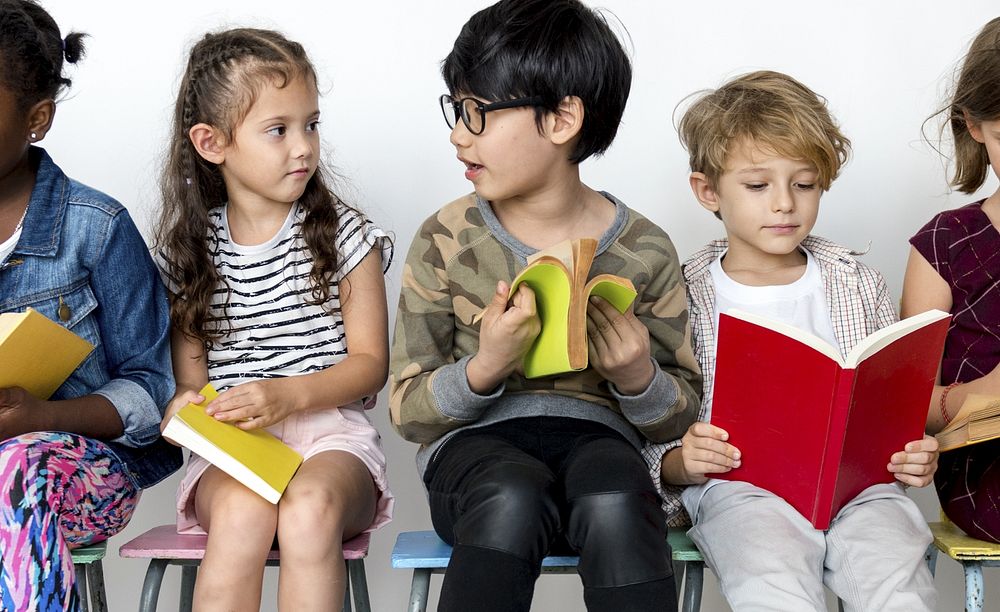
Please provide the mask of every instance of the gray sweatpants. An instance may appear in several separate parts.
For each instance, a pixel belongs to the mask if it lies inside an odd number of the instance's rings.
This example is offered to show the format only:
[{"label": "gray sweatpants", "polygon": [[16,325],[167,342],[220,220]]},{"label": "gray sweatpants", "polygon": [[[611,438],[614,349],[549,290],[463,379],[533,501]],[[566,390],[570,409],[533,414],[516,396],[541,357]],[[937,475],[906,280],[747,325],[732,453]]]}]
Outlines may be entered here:
[{"label": "gray sweatpants", "polygon": [[914,612],[934,610],[937,594],[923,556],[933,537],[915,504],[906,496],[900,484],[876,484],[861,493],[838,513],[827,532],[816,529],[784,500],[763,489],[741,482],[723,482],[709,488],[701,499],[690,535],[719,579],[723,594],[735,612],[826,610],[824,584],[843,600],[846,612],[897,611]]}]

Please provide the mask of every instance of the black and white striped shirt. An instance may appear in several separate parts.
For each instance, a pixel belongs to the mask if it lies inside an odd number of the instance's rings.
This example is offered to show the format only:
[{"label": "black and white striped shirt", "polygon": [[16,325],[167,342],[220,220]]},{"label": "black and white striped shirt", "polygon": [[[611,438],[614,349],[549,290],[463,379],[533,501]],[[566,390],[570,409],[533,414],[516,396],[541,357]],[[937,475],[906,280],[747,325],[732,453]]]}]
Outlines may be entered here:
[{"label": "black and white striped shirt", "polygon": [[342,206],[338,207],[339,227],[335,238],[339,260],[326,309],[306,302],[312,298],[310,278],[312,256],[301,233],[305,211],[296,202],[281,229],[267,242],[249,247],[231,241],[225,205],[211,210],[209,240],[214,262],[224,282],[214,291],[210,307],[212,316],[224,316],[233,329],[210,346],[207,355],[210,382],[220,391],[245,382],[310,373],[324,369],[347,356],[347,341],[339,308],[339,281],[352,271],[374,247],[382,248],[383,270],[387,270],[392,258],[392,245],[385,232],[358,213]]}]

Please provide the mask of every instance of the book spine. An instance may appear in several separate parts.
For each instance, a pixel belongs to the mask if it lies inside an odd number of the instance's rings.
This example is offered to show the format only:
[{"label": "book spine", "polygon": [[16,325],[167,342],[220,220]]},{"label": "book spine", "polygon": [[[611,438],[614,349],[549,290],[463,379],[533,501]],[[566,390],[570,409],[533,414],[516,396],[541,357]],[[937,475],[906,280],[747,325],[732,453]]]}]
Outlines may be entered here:
[{"label": "book spine", "polygon": [[819,474],[819,481],[816,488],[816,496],[811,523],[818,529],[827,529],[835,512],[833,506],[838,474],[841,462],[855,378],[855,369],[838,369],[832,401],[829,407],[829,416],[822,463]]}]

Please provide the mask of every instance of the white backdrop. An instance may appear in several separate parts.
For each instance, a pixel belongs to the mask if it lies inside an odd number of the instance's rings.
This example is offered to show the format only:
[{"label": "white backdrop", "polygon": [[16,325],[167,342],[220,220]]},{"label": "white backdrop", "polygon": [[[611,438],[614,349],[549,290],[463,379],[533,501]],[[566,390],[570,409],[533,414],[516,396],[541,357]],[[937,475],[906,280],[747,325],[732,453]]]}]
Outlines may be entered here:
[{"label": "white backdrop", "polygon": [[[883,271],[895,296],[899,294],[910,235],[939,210],[960,205],[972,198],[948,192],[942,159],[921,139],[921,123],[943,101],[952,70],[977,30],[997,13],[995,2],[861,1],[809,3],[797,1],[667,3],[650,0],[606,0],[601,4],[618,16],[630,34],[634,63],[633,91],[616,144],[602,159],[584,162],[583,179],[592,187],[609,190],[668,230],[682,258],[723,231],[720,223],[698,206],[687,188],[686,158],[672,125],[672,110],[685,95],[741,73],[765,67],[788,72],[825,96],[855,148],[855,156],[824,200],[816,232],[861,250],[872,243],[865,261]],[[340,192],[396,235],[396,259],[388,278],[390,317],[394,317],[401,265],[416,226],[438,207],[471,189],[455,156],[435,98],[444,91],[438,68],[462,25],[486,0],[332,2],[187,0],[168,2],[44,2],[65,32],[71,28],[90,33],[88,56],[72,74],[75,84],[60,106],[53,131],[42,143],[69,175],[113,195],[125,204],[149,237],[158,196],[156,184],[173,100],[189,46],[206,30],[238,25],[276,28],[305,45],[318,69],[324,92],[321,102],[325,150],[344,179]],[[376,534],[366,570],[375,611],[404,610],[411,576],[389,568],[388,553],[398,531],[430,528],[426,501],[413,466],[414,447],[391,431],[384,396],[374,414],[389,457],[391,485],[397,496],[396,521]],[[130,527],[111,541],[113,549],[151,526],[172,521],[176,476],[146,492]],[[104,565],[112,610],[136,608],[145,564],[110,554]],[[576,576],[548,576],[539,581],[534,609],[559,612],[584,609]],[[946,559],[939,562],[940,611],[961,610],[964,585],[958,565]],[[168,610],[176,606],[179,571],[170,571],[160,601]],[[703,611],[727,610],[712,579],[706,585]],[[927,490],[914,493],[929,520],[937,519],[937,499]],[[1000,579],[987,575],[987,609],[1000,608]],[[273,610],[276,570],[269,570],[262,609]],[[984,193],[997,189],[992,175]]]}]

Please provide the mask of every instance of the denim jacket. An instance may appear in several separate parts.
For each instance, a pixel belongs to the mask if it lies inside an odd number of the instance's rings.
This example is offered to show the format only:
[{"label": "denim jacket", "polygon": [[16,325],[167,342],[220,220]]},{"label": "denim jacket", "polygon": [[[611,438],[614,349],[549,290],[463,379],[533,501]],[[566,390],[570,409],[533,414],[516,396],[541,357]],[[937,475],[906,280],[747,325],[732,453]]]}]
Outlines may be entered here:
[{"label": "denim jacket", "polygon": [[123,436],[106,442],[127,467],[130,477],[138,487],[149,487],[181,467],[181,450],[161,440],[159,426],[166,405],[174,391],[169,346],[169,306],[167,294],[141,235],[123,206],[108,196],[68,178],[42,148],[31,147],[32,161],[38,163],[36,179],[18,242],[6,260],[0,262],[0,312],[22,312],[29,306],[91,342],[96,348],[53,395],[52,400],[74,398],[90,394],[100,394],[114,405],[124,426]]}]

